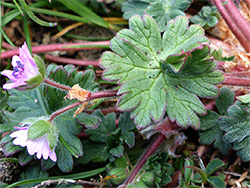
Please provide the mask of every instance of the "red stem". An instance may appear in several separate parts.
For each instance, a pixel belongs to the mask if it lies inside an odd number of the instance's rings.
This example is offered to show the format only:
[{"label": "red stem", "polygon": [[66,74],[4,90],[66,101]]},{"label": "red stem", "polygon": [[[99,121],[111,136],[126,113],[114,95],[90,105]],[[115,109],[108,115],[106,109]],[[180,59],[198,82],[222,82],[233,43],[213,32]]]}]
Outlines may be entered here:
[{"label": "red stem", "polygon": [[100,98],[110,97],[114,97],[117,96],[117,92],[119,92],[115,90],[112,90],[108,91],[104,91],[93,93],[91,93],[89,98],[87,99],[90,100]]},{"label": "red stem", "polygon": [[[112,97],[117,95],[117,91],[112,91],[113,90],[109,91],[105,91],[93,93],[92,92],[90,96],[86,101],[87,101],[98,98]],[[49,119],[49,121],[53,121],[54,118],[59,115],[73,108],[78,106],[84,102],[84,101],[78,101],[74,103],[61,109],[60,109],[52,114]]]},{"label": "red stem", "polygon": [[72,88],[64,85],[62,85],[48,79],[44,78],[43,82],[44,80],[44,84],[45,83],[53,87],[67,91],[68,91]]},{"label": "red stem", "polygon": [[231,77],[226,75],[224,82],[221,84],[230,85],[245,86],[250,86],[250,78],[243,78]]},{"label": "red stem", "polygon": [[[112,107],[114,108],[102,109],[101,111],[103,115],[105,115],[109,113],[115,112],[116,114],[117,110],[117,107]],[[85,110],[82,112],[90,114],[94,112],[96,110]]]},{"label": "red stem", "polygon": [[231,30],[237,38],[243,47],[247,52],[250,52],[250,45],[248,41],[238,28],[238,26],[234,23],[226,10],[222,4],[223,3],[219,0],[213,0],[213,1],[218,9],[220,13]]},{"label": "red stem", "polygon": [[131,184],[136,176],[139,172],[143,166],[146,162],[147,160],[158,148],[166,138],[163,134],[159,134],[157,138],[154,140],[153,144],[149,147],[145,153],[145,154],[137,164],[133,171],[131,173],[129,177],[126,182],[126,185]]},{"label": "red stem", "polygon": [[58,110],[59,111],[54,111],[56,112],[52,113],[48,121],[52,122],[55,117],[67,111],[72,109],[73,108],[77,107],[78,106],[82,103],[82,101],[78,101],[74,103],[63,108]]},{"label": "red stem", "polygon": [[[92,42],[74,43],[58,44],[42,45],[34,47],[32,47],[32,52],[34,53],[38,53],[54,51],[67,51],[89,49],[102,49],[102,47],[101,46],[99,47],[75,47],[73,46],[81,45],[109,45],[109,42],[111,41],[100,41],[96,42]],[[15,49],[13,50],[7,51],[2,53],[1,55],[1,59],[9,58],[15,55],[19,55],[19,49]],[[68,46],[72,46],[72,48],[70,47]]]},{"label": "red stem", "polygon": [[249,43],[250,39],[250,26],[243,16],[241,14],[238,9],[232,1],[233,0],[222,0],[224,4],[225,2],[226,4],[224,6],[226,10],[229,14],[233,21],[237,26],[240,30],[247,40]]},{"label": "red stem", "polygon": [[99,63],[98,61],[92,61],[84,60],[74,59],[68,58],[58,57],[47,54],[45,55],[45,59],[46,59],[50,61],[58,62],[59,63],[72,64],[76,65],[85,66],[91,65],[97,67]]}]

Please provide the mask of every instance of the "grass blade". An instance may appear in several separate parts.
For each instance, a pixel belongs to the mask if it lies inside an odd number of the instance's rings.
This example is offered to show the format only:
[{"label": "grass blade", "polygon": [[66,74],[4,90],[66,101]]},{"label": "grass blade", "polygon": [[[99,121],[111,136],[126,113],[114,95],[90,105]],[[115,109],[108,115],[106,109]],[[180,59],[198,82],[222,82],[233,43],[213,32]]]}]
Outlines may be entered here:
[{"label": "grass blade", "polygon": [[25,2],[24,0],[19,0],[23,8],[27,14],[33,21],[42,26],[51,27],[58,25],[56,24],[58,23],[47,22],[42,20],[35,16],[33,12],[31,11],[29,7]]},{"label": "grass blade", "polygon": [[75,174],[61,176],[57,176],[45,178],[40,178],[25,180],[16,182],[12,184],[5,187],[6,188],[13,188],[17,186],[29,184],[34,183],[40,183],[49,179],[51,180],[60,179],[58,178],[73,179],[81,179],[91,177],[96,175],[106,170],[106,168],[104,167],[102,168],[101,168],[85,172],[83,172]]},{"label": "grass blade", "polygon": [[97,25],[101,26],[105,28],[109,28],[109,26],[107,22],[105,21],[91,10],[87,7],[81,3],[77,0],[70,1],[68,0],[59,0],[63,5],[76,13],[81,16],[88,20],[91,23],[93,23]]}]

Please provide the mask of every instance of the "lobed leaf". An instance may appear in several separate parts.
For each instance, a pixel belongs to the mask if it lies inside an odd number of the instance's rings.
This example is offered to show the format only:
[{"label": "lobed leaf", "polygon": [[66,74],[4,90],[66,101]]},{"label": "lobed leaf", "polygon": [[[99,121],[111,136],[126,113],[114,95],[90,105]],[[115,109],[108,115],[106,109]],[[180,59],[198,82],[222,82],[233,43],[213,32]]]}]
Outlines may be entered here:
[{"label": "lobed leaf", "polygon": [[224,116],[219,119],[219,121],[221,129],[225,131],[227,133],[223,136],[223,140],[228,143],[233,143],[233,150],[237,150],[237,154],[244,162],[250,160],[250,149],[249,145],[250,141],[250,111],[250,105],[248,104],[249,105],[241,104],[240,102],[231,106],[228,110],[228,116]]},{"label": "lobed leaf", "polygon": [[209,47],[203,43],[208,42],[201,27],[197,25],[188,26],[188,19],[181,16],[169,22],[166,30],[161,37],[158,27],[154,20],[149,15],[144,15],[143,18],[136,16],[132,17],[129,22],[129,29],[124,29],[117,33],[117,36],[111,40],[110,45],[113,52],[105,52],[101,58],[100,64],[105,70],[103,74],[103,79],[110,80],[117,80],[122,85],[118,92],[122,96],[117,104],[119,109],[123,111],[132,110],[131,115],[139,129],[151,123],[152,118],[156,123],[162,119],[166,109],[169,117],[172,121],[176,121],[181,126],[186,127],[190,125],[197,128],[199,125],[199,119],[196,113],[203,114],[206,112],[203,105],[197,96],[202,97],[215,97],[218,93],[217,88],[213,85],[220,82],[225,78],[222,73],[215,70],[217,64],[211,59],[206,59],[209,53]]},{"label": "lobed leaf", "polygon": [[226,155],[231,147],[231,144],[225,142],[222,138],[225,133],[226,132],[220,129],[220,125],[218,120],[221,116],[226,115],[227,115],[227,111],[226,111],[229,106],[233,104],[234,98],[234,92],[233,92],[228,88],[221,88],[220,91],[220,95],[219,97],[215,99],[217,111],[218,109],[219,113],[212,111],[207,111],[207,115],[199,118],[201,122],[199,134],[200,136],[200,140],[201,144],[206,144],[208,145],[213,143],[214,141],[214,147],[219,149],[221,153]]},{"label": "lobed leaf", "polygon": [[190,5],[192,1],[193,0],[184,0],[180,1],[170,0],[150,0],[152,1],[146,0],[129,0],[127,1],[122,3],[121,9],[123,13],[124,11],[123,18],[128,19],[135,15],[138,15],[143,16],[144,13],[149,15],[153,17],[157,23],[158,27],[159,27],[160,31],[164,31],[168,22],[172,19],[174,19],[178,16],[183,15],[181,16],[185,16],[185,14],[183,11],[187,9]]}]

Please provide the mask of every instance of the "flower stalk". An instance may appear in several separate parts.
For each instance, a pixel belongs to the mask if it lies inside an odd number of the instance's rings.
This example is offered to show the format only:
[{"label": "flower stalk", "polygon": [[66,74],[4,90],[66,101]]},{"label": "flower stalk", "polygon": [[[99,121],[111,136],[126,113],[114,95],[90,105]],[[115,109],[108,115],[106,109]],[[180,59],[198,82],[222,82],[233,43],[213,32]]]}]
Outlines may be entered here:
[{"label": "flower stalk", "polygon": [[105,91],[93,93],[91,93],[89,97],[84,101],[78,101],[59,110],[53,113],[52,114],[49,119],[48,121],[52,122],[55,117],[69,110],[71,110],[71,109],[76,107],[87,101],[88,101],[99,98],[113,97],[117,95],[117,91],[110,90],[112,91]]},{"label": "flower stalk", "polygon": [[61,84],[59,84],[48,79],[44,78],[43,82],[44,80],[44,84],[45,83],[48,85],[52,86],[52,87],[67,91],[68,91],[72,88]]}]

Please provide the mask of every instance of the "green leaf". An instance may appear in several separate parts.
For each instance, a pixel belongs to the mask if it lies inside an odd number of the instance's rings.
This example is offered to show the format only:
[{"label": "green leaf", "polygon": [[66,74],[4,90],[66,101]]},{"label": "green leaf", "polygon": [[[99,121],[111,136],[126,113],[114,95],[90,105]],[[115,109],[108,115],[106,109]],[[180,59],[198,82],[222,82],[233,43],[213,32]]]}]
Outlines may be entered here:
[{"label": "green leaf", "polygon": [[138,15],[143,16],[144,11],[145,11],[150,4],[150,2],[154,2],[154,0],[129,0],[124,2],[123,2],[121,6],[121,11],[124,13],[123,16],[124,19],[128,19],[135,15]]},{"label": "green leaf", "polygon": [[4,152],[5,156],[9,156],[22,150],[23,150],[23,148],[19,146],[15,145],[11,142],[10,142],[4,145]]},{"label": "green leaf", "polygon": [[86,140],[82,142],[84,155],[83,157],[79,159],[79,162],[82,164],[86,164],[90,162],[90,161],[95,162],[106,162],[110,155],[106,149],[106,144],[99,143],[93,142],[89,140]]},{"label": "green leaf", "polygon": [[25,149],[19,154],[18,161],[21,166],[23,166],[29,163],[33,158],[33,156],[29,155],[26,149]]},{"label": "green leaf", "polygon": [[200,123],[201,121],[199,134],[200,136],[200,140],[201,144],[205,144],[208,145],[214,142],[214,147],[219,149],[222,154],[227,154],[229,150],[231,147],[232,146],[224,141],[223,142],[222,136],[223,136],[225,132],[220,129],[220,124],[219,126],[218,118],[221,116],[215,112],[211,111],[207,111],[207,115],[203,117],[200,117]]},{"label": "green leaf", "polygon": [[57,146],[56,148],[57,160],[57,164],[59,168],[62,172],[70,172],[73,168],[73,159],[71,153],[62,145],[60,141],[59,141]]},{"label": "green leaf", "polygon": [[81,113],[77,115],[77,119],[82,123],[84,124],[86,128],[90,129],[94,129],[97,128],[97,127],[100,122],[101,121],[99,117],[92,115],[90,115],[85,113]]},{"label": "green leaf", "polygon": [[224,180],[222,178],[215,176],[211,176],[209,177],[208,177],[207,181],[215,188],[225,188],[226,186]]},{"label": "green leaf", "polygon": [[250,94],[244,94],[246,95],[238,96],[237,99],[244,103],[250,103]]},{"label": "green leaf", "polygon": [[[217,89],[213,84],[221,82],[224,78],[221,72],[213,70],[217,65],[210,59],[203,59],[209,54],[209,47],[199,44],[207,41],[201,28],[197,25],[193,25],[187,28],[188,21],[186,17],[178,17],[175,21],[171,21],[161,40],[160,33],[153,19],[146,15],[142,18],[137,15],[130,19],[130,30],[125,29],[120,31],[115,38],[111,39],[111,48],[116,53],[107,52],[103,54],[100,64],[105,70],[102,77],[107,80],[119,80],[119,83],[123,84],[118,93],[123,95],[118,103],[119,110],[126,110],[133,109],[130,117],[135,117],[135,122],[139,128],[150,124],[152,118],[156,123],[162,119],[166,104],[167,98],[167,111],[169,116],[172,121],[176,120],[179,125],[187,127],[190,124],[197,128],[199,124],[199,119],[195,113],[205,113],[204,107],[196,95],[203,97],[212,97],[217,95]],[[168,58],[176,54],[180,55],[191,50],[191,55],[182,60],[182,69],[176,70],[174,66],[162,62],[167,62]]]},{"label": "green leaf", "polygon": [[215,99],[216,105],[217,110],[218,110],[221,115],[226,115],[227,113],[227,111],[228,107],[232,105],[234,101],[234,96],[235,98],[234,92],[231,91],[230,88],[226,88],[224,87],[220,89],[220,95],[219,97]]},{"label": "green leaf", "polygon": [[118,147],[113,148],[109,151],[111,155],[112,155],[116,157],[121,157],[122,156],[124,151],[124,147],[121,145],[116,146]]},{"label": "green leaf", "polygon": [[218,159],[213,159],[211,162],[210,161],[206,167],[206,172],[208,176],[212,175],[214,173],[224,166],[225,164],[224,162]]},{"label": "green leaf", "polygon": [[250,105],[241,105],[239,102],[238,105],[232,105],[228,110],[228,116],[221,117],[219,120],[220,126],[220,128],[226,132],[227,133],[223,136],[223,140],[228,143],[233,143],[233,150],[237,150],[237,154],[244,162],[250,160],[250,112],[249,114],[250,109]]},{"label": "green leaf", "polygon": [[50,149],[53,150],[54,150],[57,144],[58,140],[58,131],[56,126],[51,124],[50,128],[47,132],[47,138],[49,145]]},{"label": "green leaf", "polygon": [[[185,168],[184,174],[185,180],[185,184],[188,185],[190,184],[190,182],[193,171],[191,168]],[[193,166],[194,164],[192,160],[190,159],[186,159],[184,165],[187,166]]]},{"label": "green leaf", "polygon": [[[73,155],[76,157],[82,156],[83,155],[83,151],[81,142],[79,138],[77,136],[81,131],[81,127],[77,125],[75,118],[73,118],[73,111],[71,110],[72,111],[67,111],[67,112],[61,115],[56,117],[53,123],[55,124],[60,134],[63,139],[63,141],[61,141],[62,145],[64,145],[65,148],[69,148],[67,150]],[[65,141],[65,145],[64,143]]]},{"label": "green leaf", "polygon": [[[20,180],[27,180],[37,178],[47,178],[48,176],[48,172],[42,170],[40,166],[38,165],[30,165],[28,166],[27,166],[21,174],[20,176]],[[26,185],[21,185],[20,188],[24,188],[28,186]],[[31,187],[35,186],[35,184],[29,184],[29,187]]]},{"label": "green leaf", "polygon": [[190,5],[192,1],[193,0],[184,0],[180,1],[170,0],[158,0],[160,1],[152,2],[150,5],[146,10],[145,13],[150,15],[154,18],[158,25],[160,31],[164,31],[168,22],[172,19],[174,19],[178,16],[180,15],[185,16],[185,14],[183,11],[187,9]]},{"label": "green leaf", "polygon": [[53,167],[56,163],[49,159],[46,160],[42,159],[41,160],[41,166],[43,170],[47,170]]},{"label": "green leaf", "polygon": [[[23,91],[14,89],[10,90],[9,91],[10,96],[9,98],[8,105],[17,110],[20,108],[26,107],[26,110],[22,112],[25,114],[20,115],[21,118],[19,119],[24,119],[28,117],[35,117],[44,116],[48,115],[46,111],[43,110],[44,102],[43,100],[40,100],[41,92],[34,89],[32,90]],[[28,109],[29,107],[29,111]]]},{"label": "green leaf", "polygon": [[130,118],[130,113],[128,112],[124,112],[126,113],[121,114],[118,121],[118,127],[121,128],[121,135],[120,140],[125,142],[130,148],[134,146],[135,142],[135,135],[133,131],[135,129],[135,125],[134,123]]},{"label": "green leaf", "polygon": [[152,1],[146,0],[129,0],[127,1],[122,3],[121,9],[123,13],[124,11],[123,18],[128,19],[135,15],[140,15],[141,17],[145,13],[153,17],[157,23],[158,27],[159,27],[160,31],[164,31],[168,22],[172,19],[174,19],[178,16],[180,15],[184,16],[185,14],[183,11],[187,9],[190,5],[192,1],[193,0],[174,1],[176,0],[150,0]]},{"label": "green leaf", "polygon": [[201,124],[200,127],[199,136],[200,134],[200,140],[201,144],[206,144],[208,145],[214,142],[214,147],[219,149],[221,153],[226,155],[231,147],[231,144],[228,143],[223,140],[222,137],[225,133],[226,132],[220,129],[220,125],[218,119],[222,116],[227,114],[227,108],[231,105],[233,104],[234,98],[234,92],[233,92],[228,88],[221,88],[220,91],[220,95],[219,97],[215,99],[216,105],[217,108],[220,114],[217,113],[213,111],[207,111],[207,115],[205,116],[200,117]]},{"label": "green leaf", "polygon": [[[146,14],[143,18],[136,16],[132,17],[129,22],[130,30],[126,29],[120,31],[115,38],[110,41],[111,48],[114,52],[105,52],[101,59],[100,64],[105,70],[102,77],[107,80],[118,80],[122,86],[117,93],[123,95],[118,102],[118,108],[123,111],[132,109],[131,117],[135,117],[135,122],[139,129],[151,123],[151,118],[156,122],[161,120],[165,111],[167,101],[167,111],[168,115],[173,122],[175,119],[178,124],[184,127],[191,125],[197,128],[199,125],[199,119],[195,113],[201,114],[205,113],[204,107],[197,96],[204,97],[215,97],[218,93],[217,89],[213,84],[223,81],[224,77],[222,73],[214,70],[217,64],[210,59],[205,59],[209,52],[209,47],[205,45],[201,45],[201,42],[208,42],[201,27],[194,24],[187,29],[188,21],[186,17],[179,17],[174,21],[170,21],[162,39],[157,26],[153,19]],[[176,69],[174,62],[167,60],[174,55],[182,57],[182,54],[186,54],[185,59],[181,59],[182,65],[182,69]]]},{"label": "green leaf", "polygon": [[218,15],[218,11],[216,7],[214,6],[203,6],[201,10],[198,13],[198,14],[190,18],[191,19],[189,20],[195,24],[199,24],[206,29],[210,29],[208,28],[213,27],[218,23],[218,18],[216,17],[220,17]]},{"label": "green leaf", "polygon": [[37,139],[41,137],[46,134],[51,126],[54,126],[48,121],[42,120],[38,120],[38,121],[31,125],[28,130],[28,139],[33,140]]},{"label": "green leaf", "polygon": [[108,114],[104,117],[101,113],[102,112],[98,111],[97,112],[93,114],[97,116],[101,119],[101,122],[98,127],[97,129],[89,129],[85,130],[85,133],[89,135],[90,135],[90,139],[95,142],[105,143],[108,136],[109,135],[116,130],[115,120],[116,118],[115,113],[112,113]]}]

